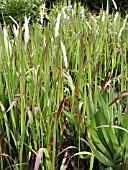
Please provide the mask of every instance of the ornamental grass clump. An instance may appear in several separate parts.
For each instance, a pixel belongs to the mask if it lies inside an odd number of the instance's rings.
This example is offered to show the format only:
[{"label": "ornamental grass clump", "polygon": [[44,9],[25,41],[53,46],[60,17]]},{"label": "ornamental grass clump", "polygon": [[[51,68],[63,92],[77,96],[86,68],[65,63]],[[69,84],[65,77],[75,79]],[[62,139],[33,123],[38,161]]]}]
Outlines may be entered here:
[{"label": "ornamental grass clump", "polygon": [[49,16],[49,24],[42,27],[42,16],[40,22],[31,23],[27,15],[23,17],[23,24],[20,26],[16,19],[11,16],[14,33],[13,37],[9,27],[0,28],[0,125],[0,169],[14,169],[18,170],[27,169],[57,169],[79,169],[83,168],[90,169],[127,169],[128,152],[127,151],[128,129],[127,125],[128,107],[128,89],[127,85],[128,77],[127,49],[128,45],[127,31],[127,15],[122,19],[120,13],[115,13],[109,14],[108,10],[102,11],[97,15],[90,13],[80,5],[64,6],[59,5],[50,10]]}]

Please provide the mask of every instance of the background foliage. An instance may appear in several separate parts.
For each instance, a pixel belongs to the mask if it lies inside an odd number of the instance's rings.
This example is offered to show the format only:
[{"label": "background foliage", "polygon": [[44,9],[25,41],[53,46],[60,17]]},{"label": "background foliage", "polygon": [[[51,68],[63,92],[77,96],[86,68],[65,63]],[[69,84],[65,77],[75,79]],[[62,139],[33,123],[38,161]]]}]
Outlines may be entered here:
[{"label": "background foliage", "polygon": [[[91,12],[99,13],[99,12],[101,8],[105,10],[106,10],[107,2],[106,0],[99,0],[101,1],[93,0],[78,0],[74,1],[64,0],[63,1],[57,0],[51,0],[53,1],[47,0],[6,0],[1,0],[0,3],[0,20],[3,26],[3,20],[5,20],[7,25],[12,23],[12,21],[9,17],[9,16],[13,17],[19,24],[19,21],[23,21],[25,14],[27,17],[31,16],[30,18],[30,22],[33,23],[39,21],[40,5],[45,2],[47,11],[48,12],[50,7],[53,7],[53,4],[65,3],[66,4],[80,3],[85,6],[88,7]],[[116,2],[118,9],[121,13],[121,14],[125,16],[125,15],[128,11],[128,5],[127,0],[118,0],[114,1]],[[113,4],[112,0],[109,0],[109,8],[110,12],[115,11],[116,11]]]}]

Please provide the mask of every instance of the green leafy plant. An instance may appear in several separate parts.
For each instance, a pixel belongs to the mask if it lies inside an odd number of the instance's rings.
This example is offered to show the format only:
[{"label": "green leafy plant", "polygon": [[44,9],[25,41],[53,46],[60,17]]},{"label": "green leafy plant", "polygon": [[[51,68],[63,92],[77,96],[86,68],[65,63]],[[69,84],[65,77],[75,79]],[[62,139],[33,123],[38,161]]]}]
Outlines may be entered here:
[{"label": "green leafy plant", "polygon": [[[110,109],[108,108],[107,103],[106,104],[102,97],[100,97],[101,107],[101,109],[97,111],[98,112],[94,115],[95,125],[96,126],[90,126],[88,130],[91,135],[90,134],[90,138],[88,141],[91,148],[92,149],[95,156],[102,164],[106,166],[106,168],[108,167],[112,169],[120,169],[124,168],[127,169],[127,155],[128,155],[127,151],[128,131],[126,123],[127,119],[128,112],[126,111],[124,115],[122,115],[122,111],[120,108],[121,105],[119,103],[118,106],[117,113],[114,113],[112,108]],[[125,93],[126,96],[128,96],[128,93]],[[112,107],[114,106],[109,106]],[[120,118],[121,115],[121,120]]]},{"label": "green leafy plant", "polygon": [[[3,23],[4,21],[6,25],[13,25],[14,23],[12,19],[9,17],[12,17],[16,22],[22,26],[22,25],[24,21],[24,18],[26,15],[28,19],[30,16],[30,23],[33,24],[40,21],[40,13],[41,13],[43,9],[42,10],[42,5],[46,2],[43,0],[38,0],[40,1],[34,0],[31,1],[27,0],[28,1],[22,0],[9,0],[7,1],[1,1],[0,4],[0,14],[2,19],[3,17]],[[45,13],[47,13],[48,8],[47,10],[45,7]]]}]

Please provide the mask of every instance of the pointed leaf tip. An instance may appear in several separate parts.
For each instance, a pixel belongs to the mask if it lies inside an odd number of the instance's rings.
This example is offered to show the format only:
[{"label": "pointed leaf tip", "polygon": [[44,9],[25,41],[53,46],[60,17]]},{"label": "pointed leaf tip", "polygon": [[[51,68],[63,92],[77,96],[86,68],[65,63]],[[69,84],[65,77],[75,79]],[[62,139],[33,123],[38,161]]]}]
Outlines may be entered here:
[{"label": "pointed leaf tip", "polygon": [[16,94],[14,97],[13,101],[12,102],[6,112],[6,113],[10,111],[13,107],[19,98],[20,98],[20,94]]}]

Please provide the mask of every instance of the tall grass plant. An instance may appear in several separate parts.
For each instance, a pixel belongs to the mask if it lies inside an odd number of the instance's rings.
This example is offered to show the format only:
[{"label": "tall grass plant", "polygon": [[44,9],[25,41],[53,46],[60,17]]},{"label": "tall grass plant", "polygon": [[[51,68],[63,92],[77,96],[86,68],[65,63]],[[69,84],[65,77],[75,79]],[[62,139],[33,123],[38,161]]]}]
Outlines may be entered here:
[{"label": "tall grass plant", "polygon": [[[127,161],[128,157],[127,146],[127,134],[128,129],[127,125],[128,105],[128,89],[127,85],[128,79],[128,62],[127,58],[128,42],[127,34],[128,32],[127,16],[122,20],[120,13],[110,14],[105,11],[101,11],[97,16],[87,12],[80,4],[77,9],[74,3],[74,6],[62,6],[52,8],[49,15],[49,24],[43,26],[38,23],[29,24],[28,18],[24,15],[24,24],[26,20],[24,32],[20,29],[14,29],[13,37],[7,26],[0,30],[0,120],[0,168],[3,169],[44,169],[54,169],[75,168],[79,169],[85,167],[93,169],[95,165],[100,169],[107,168],[111,169],[118,168],[127,168]],[[94,164],[98,159],[98,165]]]}]

